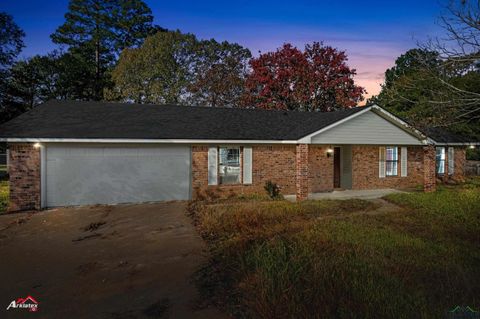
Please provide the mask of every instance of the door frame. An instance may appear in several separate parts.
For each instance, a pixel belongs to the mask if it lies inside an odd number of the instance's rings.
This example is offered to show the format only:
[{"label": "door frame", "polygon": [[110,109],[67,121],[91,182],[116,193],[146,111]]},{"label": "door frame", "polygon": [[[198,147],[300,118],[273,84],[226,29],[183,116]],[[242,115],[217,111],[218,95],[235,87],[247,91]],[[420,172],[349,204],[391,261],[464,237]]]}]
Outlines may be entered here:
[{"label": "door frame", "polygon": [[334,189],[336,189],[341,188],[342,168],[342,164],[341,147],[339,146],[334,146],[333,149],[334,149],[333,156],[333,183]]}]

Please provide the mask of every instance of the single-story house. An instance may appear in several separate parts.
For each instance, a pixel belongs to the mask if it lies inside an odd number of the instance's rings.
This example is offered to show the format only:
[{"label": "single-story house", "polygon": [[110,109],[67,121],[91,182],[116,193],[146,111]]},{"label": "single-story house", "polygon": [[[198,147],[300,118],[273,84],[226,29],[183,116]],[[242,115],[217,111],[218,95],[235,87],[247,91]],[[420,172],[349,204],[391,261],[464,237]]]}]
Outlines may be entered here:
[{"label": "single-story house", "polygon": [[444,178],[463,179],[466,147],[473,143],[446,133],[426,135],[380,107],[375,105],[327,113],[160,105],[144,105],[97,102],[50,101],[0,126],[0,141],[7,142],[9,150],[10,210],[36,209],[59,206],[124,203],[191,199],[204,192],[220,192],[226,195],[245,193],[264,193],[264,184],[269,180],[280,185],[283,194],[294,194],[298,200],[306,199],[312,193],[344,189],[405,188],[423,186],[425,191],[435,191],[437,171]]}]

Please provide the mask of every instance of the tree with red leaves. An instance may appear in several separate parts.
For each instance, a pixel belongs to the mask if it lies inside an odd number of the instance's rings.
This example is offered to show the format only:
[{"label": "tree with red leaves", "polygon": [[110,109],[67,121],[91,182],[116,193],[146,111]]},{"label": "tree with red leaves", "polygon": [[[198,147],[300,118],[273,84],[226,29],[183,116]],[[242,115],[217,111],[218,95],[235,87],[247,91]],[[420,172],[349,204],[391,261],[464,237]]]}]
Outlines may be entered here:
[{"label": "tree with red leaves", "polygon": [[344,52],[318,42],[307,44],[303,52],[290,44],[285,44],[274,52],[268,52],[250,60],[251,71],[246,81],[246,92],[243,101],[245,107],[254,107],[268,109],[277,109],[311,111],[332,111],[340,109],[353,107],[363,100],[364,88],[356,85],[353,80],[356,70],[349,68],[346,62],[348,57]]}]

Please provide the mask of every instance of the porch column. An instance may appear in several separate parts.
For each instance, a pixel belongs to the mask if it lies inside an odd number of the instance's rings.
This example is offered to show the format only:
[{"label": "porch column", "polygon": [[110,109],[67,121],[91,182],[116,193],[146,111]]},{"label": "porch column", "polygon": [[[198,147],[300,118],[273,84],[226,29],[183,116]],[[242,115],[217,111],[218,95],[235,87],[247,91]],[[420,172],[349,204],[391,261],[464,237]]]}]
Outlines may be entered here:
[{"label": "porch column", "polygon": [[301,201],[307,199],[309,191],[309,173],[308,160],[309,144],[297,144],[296,147],[296,200]]},{"label": "porch column", "polygon": [[423,146],[423,158],[424,180],[424,192],[434,192],[436,189],[436,153],[434,145]]}]

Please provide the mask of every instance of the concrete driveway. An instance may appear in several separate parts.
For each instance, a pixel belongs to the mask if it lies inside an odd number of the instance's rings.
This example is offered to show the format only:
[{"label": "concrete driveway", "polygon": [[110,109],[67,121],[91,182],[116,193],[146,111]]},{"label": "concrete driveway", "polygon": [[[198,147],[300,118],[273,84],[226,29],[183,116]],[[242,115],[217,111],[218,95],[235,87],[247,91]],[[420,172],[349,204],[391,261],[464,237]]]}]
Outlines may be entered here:
[{"label": "concrete driveway", "polygon": [[[199,308],[199,295],[191,279],[196,270],[205,262],[207,255],[203,241],[197,234],[185,212],[185,203],[178,202],[152,204],[84,207],[55,209],[34,214],[0,215],[0,318],[66,318],[226,318],[215,308]],[[12,300],[29,296],[34,297],[39,303],[38,313],[33,314],[24,309],[6,309]]]}]

